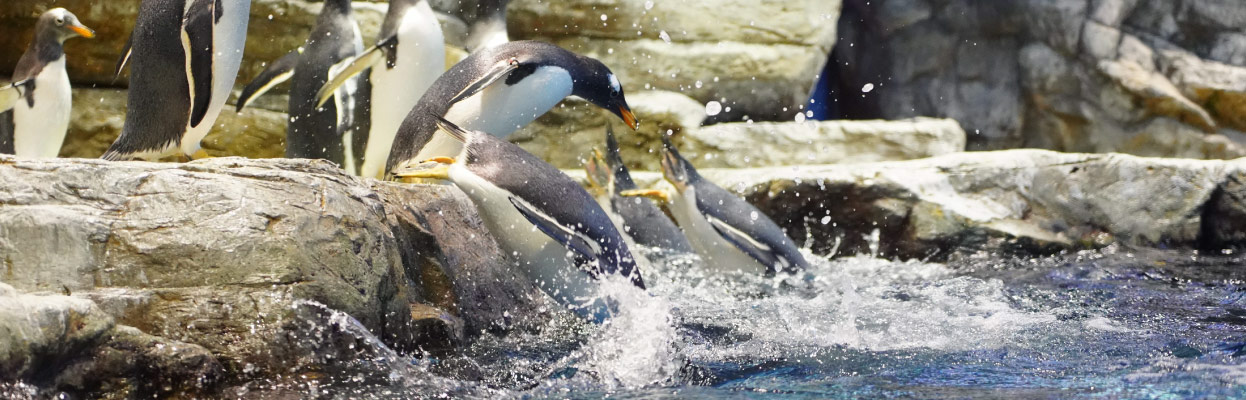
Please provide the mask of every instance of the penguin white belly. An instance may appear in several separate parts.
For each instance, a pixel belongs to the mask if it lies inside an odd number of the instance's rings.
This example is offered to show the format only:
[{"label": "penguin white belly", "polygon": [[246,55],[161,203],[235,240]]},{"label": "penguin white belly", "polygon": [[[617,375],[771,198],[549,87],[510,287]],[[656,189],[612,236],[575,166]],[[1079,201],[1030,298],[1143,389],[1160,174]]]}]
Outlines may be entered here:
[{"label": "penguin white belly", "polygon": [[473,200],[482,218],[504,252],[510,255],[527,277],[535,282],[543,291],[563,304],[575,306],[582,315],[598,315],[604,312],[605,302],[597,298],[598,281],[576,266],[567,248],[539,230],[520,213],[510,201],[508,192],[470,172],[463,165],[455,164],[449,170],[450,179]]},{"label": "penguin white belly", "polygon": [[187,155],[192,155],[200,149],[201,141],[210,131],[232,91],[243,57],[251,0],[224,0],[222,4],[224,11],[213,30],[213,48],[215,53],[212,65],[212,93],[207,112],[202,122],[197,127],[190,127],[188,123],[180,145],[182,152]]},{"label": "penguin white belly", "polygon": [[402,122],[426,91],[445,69],[444,37],[433,11],[425,0],[406,12],[398,28],[397,60],[393,69],[387,68],[384,64],[373,67],[371,75],[372,90],[371,113],[371,129],[360,172],[360,176],[380,178],[384,171],[395,136]]},{"label": "penguin white belly", "polygon": [[57,156],[63,143],[70,118],[72,95],[70,82],[65,67],[65,56],[47,64],[35,78],[34,105],[30,106],[25,97],[21,98],[13,108],[14,142],[15,154],[22,157],[36,157],[49,158]]},{"label": "penguin white belly", "polygon": [[[357,150],[353,148],[353,137],[356,133],[354,128],[359,124],[355,121],[358,104],[358,93],[363,86],[363,76],[355,76],[347,81],[334,92],[334,98],[336,114],[337,131],[342,132],[341,140],[344,150],[343,169],[353,174],[358,174],[358,170],[355,164],[355,155]],[[352,23],[354,54],[358,55],[363,51],[362,36],[358,24]],[[330,67],[325,76],[331,77],[335,76],[348,67],[353,58],[347,57]]]},{"label": "penguin white belly", "polygon": [[741,272],[753,274],[765,274],[768,268],[723,238],[704,217],[697,207],[695,189],[690,187],[684,192],[672,191],[670,195],[671,211],[689,241],[702,258],[705,267],[724,272]]}]

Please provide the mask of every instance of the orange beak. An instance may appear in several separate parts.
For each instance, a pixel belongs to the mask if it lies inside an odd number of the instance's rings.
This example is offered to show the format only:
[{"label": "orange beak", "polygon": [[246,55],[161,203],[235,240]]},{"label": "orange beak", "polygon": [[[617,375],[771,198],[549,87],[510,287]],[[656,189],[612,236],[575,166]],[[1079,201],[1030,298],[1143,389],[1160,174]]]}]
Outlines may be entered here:
[{"label": "orange beak", "polygon": [[95,32],[87,27],[80,25],[73,25],[68,27],[68,28],[81,36],[89,39],[95,37]]},{"label": "orange beak", "polygon": [[638,129],[639,125],[633,113],[627,107],[623,106],[619,106],[620,115],[621,115],[626,125],[630,127],[634,130]]}]

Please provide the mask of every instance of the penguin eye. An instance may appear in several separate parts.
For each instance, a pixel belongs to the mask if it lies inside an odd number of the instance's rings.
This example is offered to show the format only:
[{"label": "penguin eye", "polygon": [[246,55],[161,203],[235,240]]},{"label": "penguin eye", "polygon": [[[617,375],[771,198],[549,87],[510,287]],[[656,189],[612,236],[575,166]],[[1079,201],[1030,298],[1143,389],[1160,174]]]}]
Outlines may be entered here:
[{"label": "penguin eye", "polygon": [[62,18],[58,17],[55,21],[57,25],[63,25],[64,23],[64,18]]}]

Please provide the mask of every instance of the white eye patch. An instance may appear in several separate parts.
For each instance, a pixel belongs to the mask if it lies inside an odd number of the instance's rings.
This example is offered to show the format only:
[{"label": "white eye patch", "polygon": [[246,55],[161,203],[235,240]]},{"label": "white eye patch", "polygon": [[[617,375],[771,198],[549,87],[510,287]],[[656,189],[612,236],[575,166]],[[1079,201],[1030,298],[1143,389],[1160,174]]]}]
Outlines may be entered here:
[{"label": "white eye patch", "polygon": [[617,78],[614,74],[609,74],[608,77],[612,89],[617,92],[622,92],[621,84]]}]

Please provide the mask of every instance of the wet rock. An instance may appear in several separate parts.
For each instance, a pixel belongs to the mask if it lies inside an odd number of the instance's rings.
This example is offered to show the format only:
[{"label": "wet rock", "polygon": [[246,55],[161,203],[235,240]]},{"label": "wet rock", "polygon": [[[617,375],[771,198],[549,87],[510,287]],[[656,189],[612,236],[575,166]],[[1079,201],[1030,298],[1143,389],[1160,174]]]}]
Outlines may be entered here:
[{"label": "wet rock", "polygon": [[[836,48],[834,69],[840,90],[835,109],[843,117],[898,119],[920,115],[958,119],[969,135],[970,150],[1034,147],[1073,152],[1123,152],[1137,155],[1208,158],[1233,158],[1246,156],[1240,96],[1246,81],[1240,26],[1230,24],[1241,19],[1242,10],[1221,1],[1193,1],[1078,0],[986,2],[915,0],[890,0],[879,2],[847,2],[839,25],[843,43],[869,44]],[[859,95],[851,90],[867,83],[879,85],[877,90]]]},{"label": "wet rock", "polygon": [[[323,371],[325,357],[337,347],[306,347],[308,339],[326,337],[333,343],[379,342],[388,352],[444,349],[485,330],[527,326],[544,320],[557,309],[546,306],[544,295],[509,268],[463,193],[447,186],[384,183],[347,176],[337,167],[323,161],[217,158],[183,164],[126,162],[75,159],[31,160],[3,157],[0,161],[0,256],[4,267],[3,282],[22,291],[70,291],[77,297],[65,300],[77,314],[130,326],[156,338],[141,343],[188,343],[202,348],[234,379],[293,376],[292,371]],[[68,332],[40,331],[59,338],[57,343],[98,342],[108,328]],[[26,365],[47,366],[26,356],[3,356],[6,371],[26,371]],[[330,321],[340,335],[308,332],[309,327],[326,327]],[[442,314],[412,313],[413,304],[434,307]],[[112,345],[142,349],[148,345],[126,340]],[[87,327],[102,324],[87,318]]]},{"label": "wet rock", "polygon": [[510,3],[508,22],[512,38],[546,40],[601,60],[619,75],[627,91],[632,92],[650,88],[684,92],[701,102],[720,101],[728,108],[710,121],[738,121],[745,116],[761,120],[789,120],[805,101],[836,39],[835,22],[839,15],[840,1],[811,1],[776,4],[740,0],[672,2],[629,0],[607,4],[592,0],[557,1],[517,0]]},{"label": "wet rock", "polygon": [[[1235,248],[1246,246],[1246,227],[1239,222],[1246,211],[1241,181],[1246,170],[1246,160],[1210,161],[1143,158],[1118,154],[1069,154],[1035,150],[1014,150],[995,152],[960,153],[920,160],[846,165],[779,167],[747,169],[704,169],[700,172],[707,178],[747,198],[787,230],[792,238],[807,238],[815,252],[825,253],[836,247],[840,255],[870,252],[870,238],[877,229],[881,254],[890,257],[942,259],[989,254],[1030,255],[1097,247],[1112,243],[1146,247]],[[641,185],[658,182],[657,173],[633,173]]]}]

